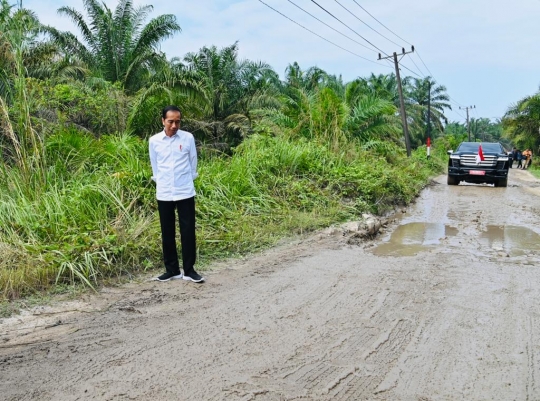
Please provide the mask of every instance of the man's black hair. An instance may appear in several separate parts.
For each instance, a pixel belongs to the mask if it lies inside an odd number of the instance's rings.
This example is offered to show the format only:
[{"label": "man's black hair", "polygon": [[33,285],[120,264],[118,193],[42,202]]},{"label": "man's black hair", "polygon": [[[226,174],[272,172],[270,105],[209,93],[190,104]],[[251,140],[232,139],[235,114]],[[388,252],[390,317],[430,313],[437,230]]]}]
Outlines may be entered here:
[{"label": "man's black hair", "polygon": [[162,110],[162,118],[165,119],[168,112],[171,111],[175,111],[180,112],[180,115],[182,115],[182,113],[180,109],[176,106],[172,105],[170,105],[166,107]]}]

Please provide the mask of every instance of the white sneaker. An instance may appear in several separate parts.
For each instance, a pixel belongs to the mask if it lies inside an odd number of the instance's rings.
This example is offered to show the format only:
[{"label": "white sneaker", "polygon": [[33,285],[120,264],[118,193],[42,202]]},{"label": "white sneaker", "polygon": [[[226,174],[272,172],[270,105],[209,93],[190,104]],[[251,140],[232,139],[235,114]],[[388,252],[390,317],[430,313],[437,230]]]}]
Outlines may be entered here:
[{"label": "white sneaker", "polygon": [[183,279],[187,281],[191,281],[196,283],[200,283],[205,281],[204,277],[200,276],[199,274],[194,271],[189,275],[184,275]]},{"label": "white sneaker", "polygon": [[173,276],[166,272],[167,273],[165,273],[150,280],[152,281],[156,281],[165,282],[171,280],[180,279],[184,278],[183,277],[182,273]]}]

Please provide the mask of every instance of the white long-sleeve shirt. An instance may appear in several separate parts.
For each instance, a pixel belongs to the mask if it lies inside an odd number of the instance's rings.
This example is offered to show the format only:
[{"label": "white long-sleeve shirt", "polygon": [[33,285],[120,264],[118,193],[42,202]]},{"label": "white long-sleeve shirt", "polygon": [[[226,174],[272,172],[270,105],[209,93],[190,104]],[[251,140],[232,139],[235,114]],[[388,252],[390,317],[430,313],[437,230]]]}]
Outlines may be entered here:
[{"label": "white long-sleeve shirt", "polygon": [[189,198],[196,195],[193,180],[198,176],[197,171],[197,155],[195,141],[193,135],[187,131],[178,130],[173,136],[169,137],[163,131],[152,136],[149,140],[149,153],[153,174],[152,178],[156,183],[156,199],[164,201],[175,201]]}]

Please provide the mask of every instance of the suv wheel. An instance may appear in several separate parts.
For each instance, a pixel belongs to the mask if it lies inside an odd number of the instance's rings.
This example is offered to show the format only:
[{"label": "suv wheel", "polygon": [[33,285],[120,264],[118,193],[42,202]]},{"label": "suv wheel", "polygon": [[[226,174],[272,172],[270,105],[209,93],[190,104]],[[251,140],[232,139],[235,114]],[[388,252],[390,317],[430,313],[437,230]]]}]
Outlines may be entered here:
[{"label": "suv wheel", "polygon": [[450,185],[458,185],[460,181],[456,178],[452,176],[448,175],[447,180],[447,184]]},{"label": "suv wheel", "polygon": [[501,179],[495,182],[494,185],[496,187],[507,187],[508,178],[503,178],[505,179]]}]

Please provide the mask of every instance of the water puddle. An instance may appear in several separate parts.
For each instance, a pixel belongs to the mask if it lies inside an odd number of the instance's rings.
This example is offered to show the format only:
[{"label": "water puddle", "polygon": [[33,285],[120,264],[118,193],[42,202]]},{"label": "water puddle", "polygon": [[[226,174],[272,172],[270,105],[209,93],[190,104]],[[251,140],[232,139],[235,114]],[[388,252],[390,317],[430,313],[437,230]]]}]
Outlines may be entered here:
[{"label": "water puddle", "polygon": [[516,226],[498,226],[488,225],[487,230],[481,233],[479,240],[482,245],[490,247],[491,249],[503,251],[507,253],[511,256],[522,256],[534,251],[540,251],[540,235],[528,228]]},{"label": "water puddle", "polygon": [[439,223],[418,223],[408,223],[397,227],[391,235],[390,239],[374,248],[372,252],[376,255],[383,256],[411,256],[415,255],[419,252],[427,250],[440,243],[441,239],[450,236],[456,236],[459,229]]}]

